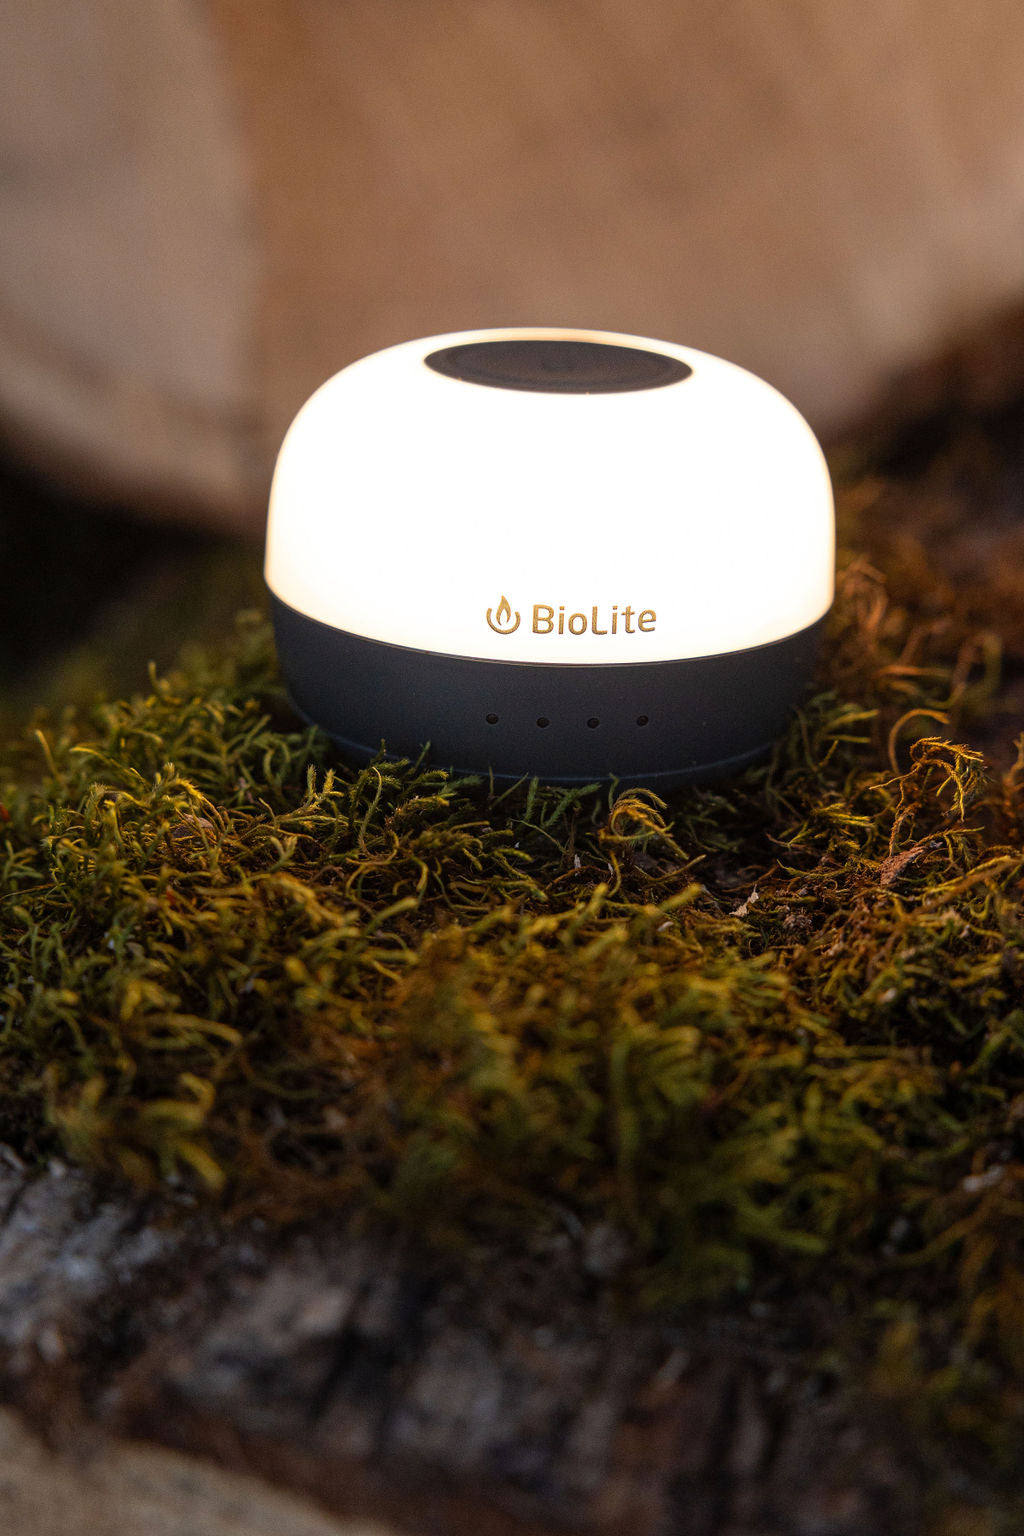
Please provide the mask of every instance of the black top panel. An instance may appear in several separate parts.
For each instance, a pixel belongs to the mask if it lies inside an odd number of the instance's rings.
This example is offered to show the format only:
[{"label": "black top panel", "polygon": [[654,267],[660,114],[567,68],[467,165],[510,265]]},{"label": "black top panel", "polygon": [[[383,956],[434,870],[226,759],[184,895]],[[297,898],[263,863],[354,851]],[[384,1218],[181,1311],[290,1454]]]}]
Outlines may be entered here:
[{"label": "black top panel", "polygon": [[654,351],[601,342],[548,338],[518,338],[455,345],[429,354],[424,362],[436,372],[458,380],[497,388],[565,394],[613,393],[657,388],[689,378],[693,370],[677,359]]}]

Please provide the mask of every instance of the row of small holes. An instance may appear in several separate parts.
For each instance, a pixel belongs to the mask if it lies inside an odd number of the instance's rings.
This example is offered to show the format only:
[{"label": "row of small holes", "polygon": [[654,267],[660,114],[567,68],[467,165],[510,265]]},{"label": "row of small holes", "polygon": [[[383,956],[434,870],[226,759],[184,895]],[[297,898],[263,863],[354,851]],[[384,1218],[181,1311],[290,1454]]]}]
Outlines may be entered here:
[{"label": "row of small holes", "polygon": [[[636,725],[640,727],[645,726],[649,723],[649,716],[641,715],[636,718]],[[498,723],[499,719],[498,714],[491,713],[486,716],[487,724],[494,725]],[[591,716],[586,722],[589,728],[597,728],[600,724],[600,719]],[[548,717],[539,717],[536,722],[538,727],[545,728],[551,723]]]}]

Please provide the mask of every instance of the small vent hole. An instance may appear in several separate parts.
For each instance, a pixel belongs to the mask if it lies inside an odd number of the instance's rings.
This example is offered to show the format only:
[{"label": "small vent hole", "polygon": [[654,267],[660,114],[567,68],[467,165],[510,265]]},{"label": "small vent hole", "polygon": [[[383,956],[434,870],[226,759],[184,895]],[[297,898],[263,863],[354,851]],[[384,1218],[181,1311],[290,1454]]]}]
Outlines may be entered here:
[{"label": "small vent hole", "polygon": [[548,717],[539,717],[536,722],[537,726],[544,729],[550,725],[550,721]]},{"label": "small vent hole", "polygon": [[649,717],[646,715],[641,715],[636,718],[636,723],[638,727],[646,726],[649,722]]},{"label": "small vent hole", "polygon": [[497,714],[491,713],[486,716],[486,720],[488,724],[493,725],[497,724],[499,718]]},{"label": "small vent hole", "polygon": [[587,720],[587,724],[589,728],[597,728],[600,724],[599,718],[592,717]]}]

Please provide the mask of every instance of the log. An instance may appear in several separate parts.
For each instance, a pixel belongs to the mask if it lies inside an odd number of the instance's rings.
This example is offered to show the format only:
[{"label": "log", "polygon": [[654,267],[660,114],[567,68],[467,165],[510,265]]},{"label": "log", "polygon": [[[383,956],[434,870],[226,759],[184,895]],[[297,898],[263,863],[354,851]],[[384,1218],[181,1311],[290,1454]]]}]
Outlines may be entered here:
[{"label": "log", "polygon": [[[22,1418],[0,1415],[0,1529],[38,1536],[95,1536],[122,1529],[164,1536],[179,1516],[189,1536],[295,1535],[354,1536],[353,1521],[419,1536],[627,1536],[987,1536],[1024,1529],[1017,1466],[1021,1368],[1011,1340],[1019,1282],[1014,1135],[1020,1124],[1019,1060],[1010,1061],[982,1090],[976,1140],[961,1145],[943,1196],[950,1247],[974,1198],[1006,1200],[980,1231],[1002,1268],[982,1304],[1007,1308],[1009,1343],[964,1348],[970,1292],[944,1320],[957,1284],[944,1241],[907,1289],[906,1249],[876,1183],[878,1227],[817,1262],[810,1283],[787,1295],[791,1266],[764,1256],[749,1290],[655,1317],[631,1307],[628,1243],[609,1222],[583,1231],[568,1210],[554,1234],[525,1223],[515,1249],[468,1237],[458,1253],[430,1252],[412,1236],[347,1225],[339,1214],[282,1230],[200,1209],[177,1184],[159,1201],[101,1183],[58,1162],[31,1169],[0,1153],[0,1401]],[[912,607],[914,642],[945,611],[1002,644],[1007,668],[996,699],[971,722],[973,744],[995,757],[1019,730],[1024,634],[1019,618],[1019,503],[1021,412],[988,413],[1005,359],[1021,347],[1021,325],[991,349],[964,356],[940,388],[957,404],[951,421],[934,420],[925,439],[879,436],[869,478],[845,485],[844,500],[862,552]],[[1020,970],[1011,927],[998,963],[1010,989]],[[899,875],[907,849],[877,867],[882,885]],[[954,632],[941,655],[973,657]],[[802,952],[810,929],[799,926],[784,952]],[[900,906],[928,901],[896,885]],[[920,1333],[902,1327],[918,1300]],[[965,1031],[979,1015],[975,1001],[961,1014]],[[17,1097],[12,1095],[11,1137],[19,1133]],[[941,1063],[942,1031],[928,1035]]]},{"label": "log", "polygon": [[121,1536],[126,1530],[133,1536],[390,1536],[384,1526],[338,1520],[316,1509],[309,1501],[274,1490],[254,1477],[228,1473],[196,1458],[137,1444],[93,1446],[88,1455],[63,1456],[44,1445],[10,1410],[0,1410],[0,1521],[4,1530],[22,1536]]},{"label": "log", "polygon": [[970,8],[945,0],[864,0],[859,6],[738,0],[712,6],[523,0],[266,0],[256,9],[240,0],[79,0],[8,0],[0,46],[0,421],[9,440],[79,486],[258,532],[273,454],[291,414],[321,379],[363,353],[416,334],[498,323],[594,325],[665,336],[730,356],[771,378],[828,434],[851,420],[903,369],[1018,297],[1024,137],[1019,99],[1024,13],[1010,0]]},{"label": "log", "polygon": [[[930,1459],[893,1412],[861,1400],[817,1363],[841,1323],[826,1304],[796,1309],[777,1296],[703,1317],[637,1320],[615,1294],[614,1276],[622,1257],[611,1233],[592,1239],[582,1253],[570,1234],[457,1262],[425,1254],[409,1238],[353,1233],[340,1222],[278,1233],[253,1222],[228,1232],[203,1213],[108,1190],[58,1163],[33,1174],[8,1155],[0,1177],[0,1392],[55,1449],[57,1474],[66,1481],[70,1456],[107,1512],[124,1476],[130,1491],[140,1466],[164,1493],[188,1462],[156,1463],[141,1441],[216,1461],[246,1481],[234,1490],[256,1509],[276,1507],[257,1475],[316,1502],[335,1518],[386,1523],[393,1531],[506,1536],[585,1532],[600,1536],[875,1536],[920,1533],[925,1506],[946,1509],[961,1472]],[[29,1475],[41,1454],[12,1427],[0,1433],[0,1469],[5,1453]],[[88,1501],[61,1522],[65,1536],[94,1531]],[[322,1536],[309,1506],[287,1507],[298,1535]],[[213,1508],[224,1489],[213,1479]]]}]

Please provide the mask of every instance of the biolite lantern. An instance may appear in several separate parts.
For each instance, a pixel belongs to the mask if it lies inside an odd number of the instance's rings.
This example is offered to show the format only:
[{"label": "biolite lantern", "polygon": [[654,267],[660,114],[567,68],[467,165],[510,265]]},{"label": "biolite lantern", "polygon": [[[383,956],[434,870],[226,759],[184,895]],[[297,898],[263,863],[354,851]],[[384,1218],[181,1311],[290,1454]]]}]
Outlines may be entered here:
[{"label": "biolite lantern", "polygon": [[405,343],[362,359],[328,380],[301,409],[281,448],[272,486],[265,566],[283,675],[296,707],[353,755],[418,755],[428,742],[432,759],[453,769],[566,782],[611,778],[663,787],[740,768],[765,752],[805,688],[833,591],[834,519],[829,474],[814,435],[794,407],[768,384],[725,360],[680,346],[616,333],[545,328],[476,331]]}]

